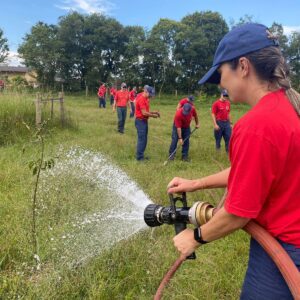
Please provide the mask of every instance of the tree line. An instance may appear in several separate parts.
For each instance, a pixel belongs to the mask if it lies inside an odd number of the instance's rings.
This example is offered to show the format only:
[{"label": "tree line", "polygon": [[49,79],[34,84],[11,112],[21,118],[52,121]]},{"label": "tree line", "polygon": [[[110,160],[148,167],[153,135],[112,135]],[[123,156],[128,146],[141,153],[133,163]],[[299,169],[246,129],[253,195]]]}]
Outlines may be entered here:
[{"label": "tree line", "polygon": [[[66,88],[73,91],[83,90],[87,87],[93,88],[99,85],[99,81],[113,83],[119,80],[125,81],[130,85],[142,85],[146,83],[154,85],[158,91],[169,92],[176,90],[180,92],[189,93],[199,89],[197,82],[200,78],[211,66],[214,53],[219,42],[229,29],[242,23],[252,21],[250,16],[246,16],[230,26],[218,12],[206,11],[186,15],[180,22],[169,19],[161,19],[149,31],[140,26],[124,26],[113,18],[97,14],[85,15],[75,12],[60,17],[57,25],[51,25],[40,22],[33,26],[30,33],[26,34],[18,50],[26,65],[37,72],[39,82],[45,87],[54,87],[59,81],[63,81]],[[282,50],[291,66],[291,73],[294,86],[299,89],[300,79],[300,32],[295,32],[289,36],[284,35],[282,25],[274,22],[270,29],[279,38]],[[213,92],[215,87],[208,85],[203,88],[205,92]]]}]

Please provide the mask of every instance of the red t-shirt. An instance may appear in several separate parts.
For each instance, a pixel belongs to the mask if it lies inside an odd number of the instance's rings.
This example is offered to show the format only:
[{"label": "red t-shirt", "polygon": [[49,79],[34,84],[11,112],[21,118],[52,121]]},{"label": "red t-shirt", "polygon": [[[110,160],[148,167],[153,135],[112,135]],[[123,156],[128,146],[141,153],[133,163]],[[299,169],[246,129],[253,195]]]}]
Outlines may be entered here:
[{"label": "red t-shirt", "polygon": [[136,96],[136,91],[135,90],[131,90],[129,94],[130,101],[133,102],[135,100]]},{"label": "red t-shirt", "polygon": [[287,243],[300,247],[300,120],[286,96],[283,89],[265,95],[244,117],[237,122],[234,128],[230,143],[230,153],[231,169],[228,181],[228,193],[225,204],[225,208],[228,212],[238,216],[254,219],[272,235]]},{"label": "red t-shirt", "polygon": [[104,97],[106,92],[106,87],[102,85],[102,86],[99,87],[98,94],[99,97]]},{"label": "red t-shirt", "polygon": [[137,119],[146,120],[148,119],[148,116],[144,116],[142,113],[142,110],[149,112],[150,110],[149,99],[143,95],[143,92],[138,94],[135,101],[136,101],[135,105],[135,115]]},{"label": "red t-shirt", "polygon": [[183,107],[184,104],[188,103],[192,105],[193,106],[194,106],[193,102],[188,100],[188,98],[184,98],[180,100],[179,103],[180,107]]},{"label": "red t-shirt", "polygon": [[115,96],[116,92],[117,91],[113,88],[110,89],[110,94],[113,96]]},{"label": "red t-shirt", "polygon": [[217,121],[218,120],[223,121],[227,121],[230,119],[228,118],[230,111],[230,102],[227,100],[223,100],[219,99],[213,103],[212,108],[212,112],[215,116]]},{"label": "red t-shirt", "polygon": [[183,108],[178,109],[175,114],[174,121],[175,127],[178,128],[188,128],[190,125],[191,121],[193,117],[197,116],[197,115],[196,111],[194,107],[192,107],[191,111],[188,115],[184,115],[182,114]]},{"label": "red t-shirt", "polygon": [[126,89],[125,91],[119,90],[118,92],[117,90],[115,97],[116,105],[119,107],[126,107],[127,105],[128,100],[129,102],[129,93]]}]

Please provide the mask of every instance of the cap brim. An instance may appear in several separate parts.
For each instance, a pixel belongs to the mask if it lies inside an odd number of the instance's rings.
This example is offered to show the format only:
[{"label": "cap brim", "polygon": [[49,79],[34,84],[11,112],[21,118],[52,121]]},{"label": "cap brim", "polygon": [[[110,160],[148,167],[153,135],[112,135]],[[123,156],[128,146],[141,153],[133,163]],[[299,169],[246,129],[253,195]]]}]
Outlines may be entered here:
[{"label": "cap brim", "polygon": [[219,84],[220,82],[221,77],[218,71],[219,65],[215,65],[217,66],[213,66],[198,82],[198,84],[211,83],[215,84]]},{"label": "cap brim", "polygon": [[186,111],[182,111],[182,114],[186,116],[187,115],[189,115],[191,111],[187,112]]}]

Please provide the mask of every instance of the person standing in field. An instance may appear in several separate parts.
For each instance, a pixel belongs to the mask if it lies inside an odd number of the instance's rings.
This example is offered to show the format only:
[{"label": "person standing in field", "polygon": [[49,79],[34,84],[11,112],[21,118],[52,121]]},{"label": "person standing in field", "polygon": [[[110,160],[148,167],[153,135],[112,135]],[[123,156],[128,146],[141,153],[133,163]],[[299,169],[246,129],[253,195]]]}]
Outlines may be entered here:
[{"label": "person standing in field", "polygon": [[231,138],[232,125],[230,111],[230,103],[227,90],[223,89],[221,93],[221,96],[218,100],[213,103],[212,108],[212,114],[211,114],[213,122],[214,128],[214,134],[216,145],[216,150],[220,150],[222,137],[224,138],[226,152],[228,152],[229,146],[230,136]]},{"label": "person standing in field", "polygon": [[182,107],[177,110],[175,115],[174,120],[172,131],[172,139],[171,144],[169,150],[169,159],[173,161],[176,154],[176,150],[178,142],[182,145],[182,161],[188,161],[189,143],[189,139],[191,132],[190,127],[190,123],[194,117],[195,123],[195,127],[199,129],[199,122],[197,113],[194,107],[189,103],[185,103]]},{"label": "person standing in field", "polygon": [[114,103],[114,99],[116,94],[116,90],[113,85],[110,89],[110,105],[112,106]]},{"label": "person standing in field", "polygon": [[130,118],[133,118],[135,113],[135,101],[137,93],[137,87],[136,89],[135,85],[129,93],[129,96],[131,109]]},{"label": "person standing in field", "polygon": [[98,91],[97,95],[98,95],[99,104],[99,108],[103,107],[104,109],[106,106],[106,102],[105,98],[106,96],[106,87],[104,83],[99,87]]},{"label": "person standing in field", "polygon": [[[192,180],[176,177],[168,184],[168,193],[190,192],[206,188],[227,187],[228,190],[223,207],[219,209],[210,221],[195,230],[187,229],[178,234],[174,239],[175,246],[181,254],[181,259],[185,258],[201,245],[223,237],[243,227],[252,219],[261,226],[280,243],[300,272],[300,124],[300,95],[291,86],[288,67],[282,54],[277,40],[263,24],[249,23],[234,28],[222,38],[216,51],[212,67],[198,83],[202,84],[208,82],[218,84],[228,91],[232,103],[246,103],[252,108],[234,126],[229,148],[230,167],[224,171],[203,178]],[[288,286],[276,265],[258,242],[252,238],[250,242],[250,251],[248,265],[240,298],[244,300],[253,299],[259,300],[272,299],[294,299]]]},{"label": "person standing in field", "polygon": [[122,83],[121,86],[121,90],[117,91],[114,100],[113,111],[117,110],[118,123],[118,127],[117,129],[119,133],[124,134],[125,123],[127,114],[127,105],[129,108],[131,112],[131,109],[129,101],[129,93],[127,89],[126,83]]},{"label": "person standing in field", "polygon": [[139,93],[136,98],[135,117],[135,126],[137,130],[137,135],[136,158],[137,161],[143,161],[149,158],[143,156],[147,145],[148,135],[148,121],[149,117],[156,118],[160,117],[160,113],[157,111],[150,112],[150,99],[155,96],[155,92],[154,88],[145,84],[143,92]]}]

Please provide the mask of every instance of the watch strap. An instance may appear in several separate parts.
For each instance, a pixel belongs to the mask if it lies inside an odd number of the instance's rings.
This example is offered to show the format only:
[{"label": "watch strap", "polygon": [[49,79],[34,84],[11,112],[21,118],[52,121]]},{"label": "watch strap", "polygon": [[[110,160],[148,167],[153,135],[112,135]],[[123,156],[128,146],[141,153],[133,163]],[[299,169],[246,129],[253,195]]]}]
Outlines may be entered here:
[{"label": "watch strap", "polygon": [[203,240],[202,238],[201,231],[201,227],[198,227],[194,229],[194,238],[198,243],[203,244],[209,243],[208,242]]}]

